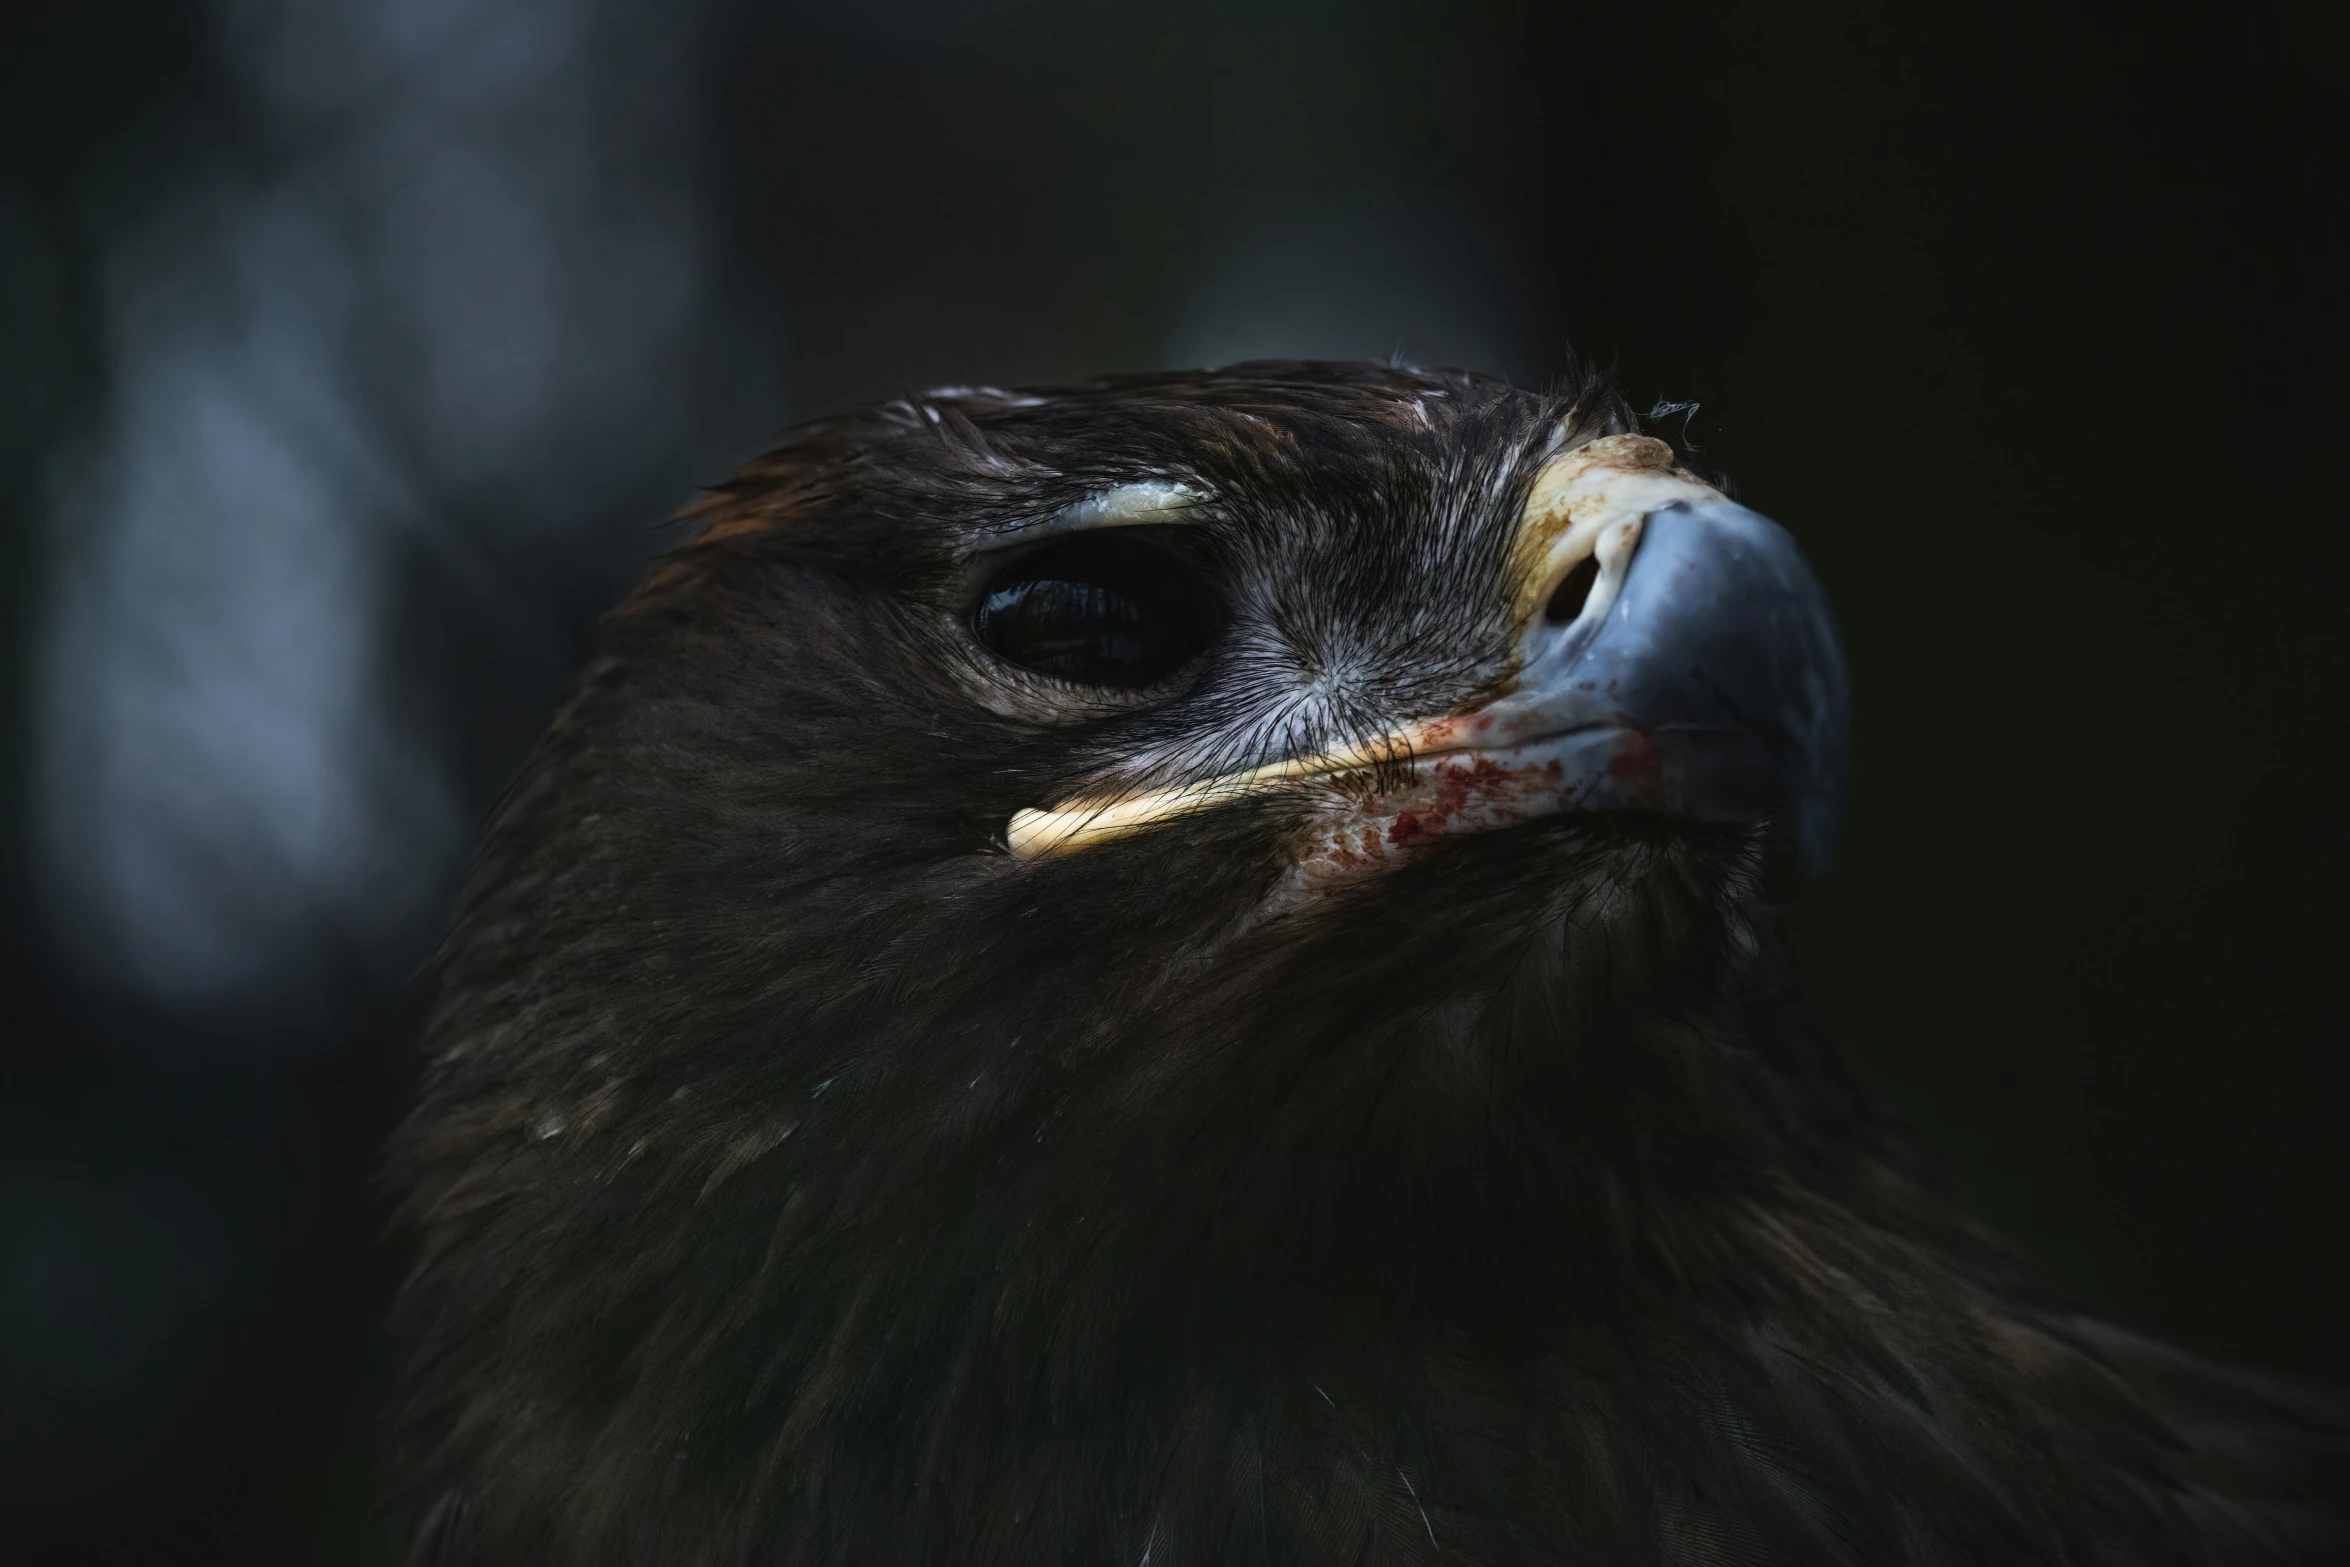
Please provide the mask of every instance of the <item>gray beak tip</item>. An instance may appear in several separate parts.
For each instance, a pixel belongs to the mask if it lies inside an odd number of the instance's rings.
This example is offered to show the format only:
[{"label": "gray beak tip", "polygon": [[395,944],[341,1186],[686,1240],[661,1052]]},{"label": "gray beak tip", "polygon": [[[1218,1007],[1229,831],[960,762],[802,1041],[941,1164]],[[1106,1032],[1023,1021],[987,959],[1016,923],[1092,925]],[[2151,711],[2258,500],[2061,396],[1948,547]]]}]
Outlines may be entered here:
[{"label": "gray beak tip", "polygon": [[1725,500],[1676,501],[1648,513],[1636,554],[1605,620],[1564,673],[1573,687],[1602,693],[1609,720],[1654,738],[1669,759],[1655,803],[1664,810],[1706,820],[1756,820],[1786,816],[1808,874],[1822,876],[1833,862],[1850,767],[1849,675],[1828,598],[1792,535],[1766,517]]}]

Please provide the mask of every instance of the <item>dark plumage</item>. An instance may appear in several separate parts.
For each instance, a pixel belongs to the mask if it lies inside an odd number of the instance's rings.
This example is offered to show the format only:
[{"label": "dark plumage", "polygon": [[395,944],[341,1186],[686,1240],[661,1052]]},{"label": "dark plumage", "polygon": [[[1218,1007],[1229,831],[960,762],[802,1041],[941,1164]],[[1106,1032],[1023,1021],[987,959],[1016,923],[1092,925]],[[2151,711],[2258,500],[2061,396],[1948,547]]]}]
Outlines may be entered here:
[{"label": "dark plumage", "polygon": [[[2335,1560],[2350,1433],[2340,1408],[2129,1335],[2054,1301],[1949,1209],[1908,1139],[1848,1077],[1795,991],[1763,883],[1765,831],[1732,811],[1572,810],[1449,835],[1390,812],[1375,865],[1301,874],[1314,823],[1409,787],[1411,759],[1381,752],[1324,782],[1269,784],[1071,852],[1007,853],[1016,812],[1118,798],[1356,745],[1513,689],[1513,594],[1568,618],[1585,586],[1525,582],[1514,540],[1547,462],[1637,422],[1597,383],[1542,396],[1465,375],[1356,366],[1260,365],[1039,393],[945,390],[805,427],[694,509],[691,535],[610,619],[603,648],[497,816],[439,971],[426,1088],[392,1160],[421,1255],[395,1321],[412,1354],[397,1467],[424,1559],[471,1563],[2155,1563]],[[1155,620],[1068,643],[1002,564],[1131,502],[1165,571],[1105,565]],[[1102,687],[1007,665],[973,627],[1071,664],[1134,674]]]}]

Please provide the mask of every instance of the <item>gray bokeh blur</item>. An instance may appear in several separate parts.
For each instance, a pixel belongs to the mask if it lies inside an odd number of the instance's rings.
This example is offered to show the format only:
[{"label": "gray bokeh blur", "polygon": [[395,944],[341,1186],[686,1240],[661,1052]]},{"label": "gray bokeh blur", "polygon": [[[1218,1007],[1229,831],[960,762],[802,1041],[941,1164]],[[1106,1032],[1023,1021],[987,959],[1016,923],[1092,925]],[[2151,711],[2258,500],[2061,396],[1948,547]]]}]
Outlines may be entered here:
[{"label": "gray bokeh blur", "polygon": [[[710,472],[777,407],[757,292],[730,287],[709,201],[693,7],[633,8],[594,0],[368,0],[332,5],[240,0],[211,16],[243,142],[233,155],[195,156],[103,229],[106,407],[56,479],[53,622],[41,673],[37,813],[42,883],[76,959],[167,1006],[230,1007],[287,992],[336,952],[389,980],[414,963],[471,826],[472,804],[432,732],[396,699],[402,556],[423,552],[463,577],[513,548],[610,525],[617,507],[652,513],[697,463]],[[524,643],[554,639],[546,605],[515,597],[504,634]]]}]

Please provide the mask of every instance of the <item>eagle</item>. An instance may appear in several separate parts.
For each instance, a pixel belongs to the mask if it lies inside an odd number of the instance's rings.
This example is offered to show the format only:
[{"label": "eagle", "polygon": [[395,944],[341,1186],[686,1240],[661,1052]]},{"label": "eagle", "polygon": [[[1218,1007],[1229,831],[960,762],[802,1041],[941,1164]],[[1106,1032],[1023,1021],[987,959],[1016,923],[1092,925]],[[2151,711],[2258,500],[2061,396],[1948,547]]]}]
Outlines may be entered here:
[{"label": "eagle", "polygon": [[392,1315],[405,1358],[390,1460],[419,1561],[452,1564],[1834,1564],[2310,1563],[2350,1558],[2350,1422],[2339,1399],[2196,1358],[2071,1305],[1957,1211],[1916,1138],[1849,1071],[1815,1019],[1790,954],[1789,899],[1830,863],[1848,768],[1848,673],[1826,597],[1799,548],[1584,369],[1548,389],[1398,365],[1269,362],[1039,389],[943,388],[804,425],[702,498],[629,598],[492,820],[432,981],[417,1101],[387,1161],[416,1259]]}]

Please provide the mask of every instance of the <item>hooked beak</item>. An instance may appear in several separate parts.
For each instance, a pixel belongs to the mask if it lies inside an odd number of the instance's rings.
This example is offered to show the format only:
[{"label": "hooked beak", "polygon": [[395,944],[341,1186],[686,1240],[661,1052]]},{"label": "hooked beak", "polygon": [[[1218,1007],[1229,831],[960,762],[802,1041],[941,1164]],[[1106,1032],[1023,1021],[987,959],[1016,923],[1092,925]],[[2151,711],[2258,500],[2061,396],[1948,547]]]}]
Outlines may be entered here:
[{"label": "hooked beak", "polygon": [[1241,796],[1302,787],[1325,791],[1306,866],[1341,876],[1415,850],[1435,838],[1572,812],[1647,811],[1713,823],[1787,819],[1807,870],[1823,873],[1833,854],[1849,763],[1849,679],[1826,596],[1790,534],[1673,467],[1670,447],[1642,436],[1598,440],[1557,460],[1536,480],[1519,533],[1517,679],[1504,693],[1474,710],[1409,726],[1372,744],[1114,800],[1081,800],[1013,816],[1007,836],[1014,855],[1032,859],[1085,846]]}]

